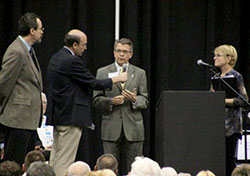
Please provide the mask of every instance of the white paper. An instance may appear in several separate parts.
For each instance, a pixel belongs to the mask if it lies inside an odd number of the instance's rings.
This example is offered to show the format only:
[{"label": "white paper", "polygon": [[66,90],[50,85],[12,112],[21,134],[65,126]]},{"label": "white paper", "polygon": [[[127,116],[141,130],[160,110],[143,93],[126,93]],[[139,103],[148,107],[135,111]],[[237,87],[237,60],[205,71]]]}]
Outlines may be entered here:
[{"label": "white paper", "polygon": [[52,146],[53,142],[53,126],[50,126],[45,124],[46,122],[46,116],[43,116],[42,123],[41,127],[39,128],[37,128],[37,132],[40,140],[41,140],[42,144],[45,148],[48,148]]},{"label": "white paper", "polygon": [[111,72],[113,73],[108,73],[108,78],[112,78],[118,76],[120,74],[117,72]]},{"label": "white paper", "polygon": [[[243,134],[241,141],[239,138],[238,143],[237,158],[239,160],[245,160],[245,137]],[[247,159],[250,159],[250,135],[247,135]]]}]

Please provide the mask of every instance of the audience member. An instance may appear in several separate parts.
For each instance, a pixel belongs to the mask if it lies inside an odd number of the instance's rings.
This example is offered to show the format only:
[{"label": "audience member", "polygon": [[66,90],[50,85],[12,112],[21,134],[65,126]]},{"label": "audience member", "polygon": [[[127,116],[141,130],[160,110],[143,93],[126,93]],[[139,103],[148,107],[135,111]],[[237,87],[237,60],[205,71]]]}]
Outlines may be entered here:
[{"label": "audience member", "polygon": [[105,169],[100,172],[102,172],[102,176],[116,176],[116,175],[112,170],[108,169]]},{"label": "audience member", "polygon": [[34,151],[30,151],[25,157],[24,164],[23,163],[22,168],[23,172],[26,172],[29,167],[31,164],[32,163],[36,161],[46,162],[45,161],[45,157],[43,153],[41,151],[37,150],[32,150]]},{"label": "audience member", "polygon": [[132,163],[131,167],[131,171],[130,175],[135,176],[160,176],[161,174],[161,169],[158,163],[149,158],[145,157],[136,157],[134,162]]},{"label": "audience member", "polygon": [[104,169],[104,170],[93,171],[88,173],[86,176],[116,176],[116,175],[112,170],[108,169]]},{"label": "audience member", "polygon": [[32,163],[31,164],[28,170],[27,171],[27,176],[56,176],[56,175],[52,167],[45,163],[40,161],[36,161]]},{"label": "audience member", "polygon": [[178,175],[179,176],[191,176],[191,174],[187,173],[180,172]]},{"label": "audience member", "polygon": [[214,176],[216,175],[212,172],[208,170],[203,170],[199,172],[196,176]]},{"label": "audience member", "polygon": [[161,170],[161,176],[177,176],[178,175],[175,169],[171,167],[163,167]]},{"label": "audience member", "polygon": [[9,160],[2,162],[0,165],[0,176],[20,176],[22,175],[22,171],[20,165],[14,161],[7,161]]},{"label": "audience member", "polygon": [[118,174],[118,163],[116,159],[112,154],[107,153],[102,155],[101,155],[97,160],[95,168],[95,170],[99,170],[108,169],[112,170],[115,174]]},{"label": "audience member", "polygon": [[88,172],[92,171],[91,170],[88,164],[82,161],[77,161],[70,165],[66,173],[66,176],[85,176]]},{"label": "audience member", "polygon": [[232,173],[232,176],[249,176],[250,174],[250,164],[242,164],[236,167],[235,168]]}]

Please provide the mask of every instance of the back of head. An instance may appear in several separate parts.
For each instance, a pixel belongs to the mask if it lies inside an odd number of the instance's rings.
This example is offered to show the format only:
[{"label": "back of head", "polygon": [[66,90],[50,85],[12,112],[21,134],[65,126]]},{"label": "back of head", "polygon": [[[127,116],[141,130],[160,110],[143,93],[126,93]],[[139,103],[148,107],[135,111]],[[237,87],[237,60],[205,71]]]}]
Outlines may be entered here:
[{"label": "back of head", "polygon": [[85,40],[87,40],[87,37],[85,33],[77,29],[73,29],[71,30],[65,35],[64,40],[64,45],[68,47],[72,47],[75,42],[78,44],[80,44],[81,40],[81,38]]},{"label": "back of head", "polygon": [[19,34],[22,36],[26,36],[30,34],[30,29],[33,28],[36,30],[38,28],[37,19],[40,19],[40,17],[34,13],[26,13],[19,19],[18,26]]},{"label": "back of head", "polygon": [[76,35],[72,35],[68,33],[67,33],[64,38],[64,45],[68,47],[72,47],[75,42],[78,43],[80,43],[80,37]]},{"label": "back of head", "polygon": [[22,175],[22,171],[20,165],[14,161],[5,161],[1,163],[0,166],[0,176],[20,176]]},{"label": "back of head", "polygon": [[233,176],[245,176],[250,175],[250,164],[242,164],[238,166],[233,170],[232,175]]},{"label": "back of head", "polygon": [[104,154],[100,156],[97,160],[96,164],[96,168],[97,170],[110,169],[116,173],[117,171],[118,163],[115,157],[111,154],[107,153],[108,154]]},{"label": "back of head", "polygon": [[103,176],[116,176],[116,174],[114,173],[115,172],[109,169],[105,169],[101,171]]},{"label": "back of head", "polygon": [[86,176],[116,176],[116,175],[112,170],[108,169],[104,169],[104,170],[93,171],[89,172]]},{"label": "back of head", "polygon": [[27,171],[27,176],[56,176],[56,175],[52,167],[45,163],[40,161],[36,161],[32,163]]},{"label": "back of head", "polygon": [[161,176],[177,176],[177,173],[175,169],[171,167],[163,167],[161,170]]},{"label": "back of head", "polygon": [[78,161],[70,165],[67,171],[67,176],[85,176],[88,172],[92,171],[91,170],[88,164],[82,161]]},{"label": "back of head", "polygon": [[154,161],[149,158],[145,157],[136,157],[135,161],[132,163],[131,168],[131,175],[134,176],[160,176],[161,169],[158,163]]},{"label": "back of head", "polygon": [[188,173],[184,173],[182,172],[177,175],[179,176],[190,176],[192,175]]},{"label": "back of head", "polygon": [[216,175],[212,172],[208,170],[202,170],[204,171],[200,171],[196,176],[214,176]]},{"label": "back of head", "polygon": [[40,161],[45,162],[45,157],[43,153],[41,151],[37,150],[32,150],[34,151],[31,151],[28,153],[27,154],[25,157],[24,166],[24,171],[26,171],[29,167],[31,164],[32,163],[36,161]]},{"label": "back of head", "polygon": [[98,171],[94,171],[88,172],[86,176],[102,176],[102,171],[100,170]]}]

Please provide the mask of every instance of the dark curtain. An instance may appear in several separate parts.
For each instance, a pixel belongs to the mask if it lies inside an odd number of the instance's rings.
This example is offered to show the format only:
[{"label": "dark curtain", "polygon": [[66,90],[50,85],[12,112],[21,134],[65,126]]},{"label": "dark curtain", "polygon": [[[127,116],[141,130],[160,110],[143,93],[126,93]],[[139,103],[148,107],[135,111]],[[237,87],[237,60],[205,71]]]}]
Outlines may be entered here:
[{"label": "dark curtain", "polygon": [[[127,0],[121,0],[121,30],[120,37],[126,37],[132,39],[136,48],[131,63],[136,65],[146,70],[147,74],[150,99],[150,105],[148,109],[143,111],[145,127],[146,139],[144,145],[144,155],[154,158],[155,151],[154,147],[155,124],[155,110],[157,101],[162,91],[167,90],[176,90],[205,91],[209,90],[211,72],[209,70],[196,64],[197,60],[201,59],[205,62],[213,64],[213,49],[217,46],[223,44],[231,44],[238,50],[238,61],[235,68],[243,75],[248,93],[250,88],[250,76],[248,76],[250,71],[250,41],[250,23],[246,17],[249,17],[249,13],[247,1],[239,0]],[[83,59],[87,62],[90,72],[95,74],[97,69],[114,61],[112,49],[114,40],[114,36],[115,0],[74,0],[70,1],[66,0],[17,0],[7,1],[5,0],[0,2],[0,56],[2,57],[7,47],[16,37],[18,33],[17,28],[17,23],[20,16],[26,12],[34,12],[40,15],[45,29],[45,33],[44,38],[41,44],[35,46],[43,74],[45,93],[46,91],[46,73],[47,65],[51,56],[63,46],[63,38],[66,32],[73,28],[77,28],[86,32],[88,39],[88,51],[84,54]],[[93,168],[96,159],[102,152],[102,147],[100,139],[100,114],[93,109],[93,117],[96,127],[95,132],[84,128],[84,134],[81,141],[77,159],[88,161]]]}]

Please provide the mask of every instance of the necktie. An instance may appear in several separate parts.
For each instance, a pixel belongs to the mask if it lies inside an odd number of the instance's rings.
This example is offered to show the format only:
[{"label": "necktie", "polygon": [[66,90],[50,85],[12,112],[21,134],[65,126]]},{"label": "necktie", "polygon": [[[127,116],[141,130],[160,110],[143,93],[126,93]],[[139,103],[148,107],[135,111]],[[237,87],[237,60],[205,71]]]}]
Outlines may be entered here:
[{"label": "necktie", "polygon": [[38,66],[35,58],[33,49],[32,46],[29,52],[35,65],[38,71]]}]

